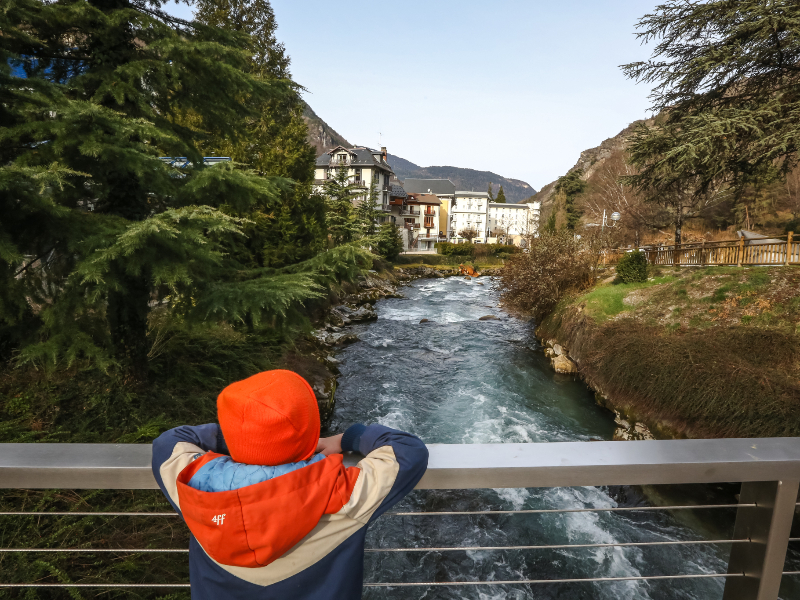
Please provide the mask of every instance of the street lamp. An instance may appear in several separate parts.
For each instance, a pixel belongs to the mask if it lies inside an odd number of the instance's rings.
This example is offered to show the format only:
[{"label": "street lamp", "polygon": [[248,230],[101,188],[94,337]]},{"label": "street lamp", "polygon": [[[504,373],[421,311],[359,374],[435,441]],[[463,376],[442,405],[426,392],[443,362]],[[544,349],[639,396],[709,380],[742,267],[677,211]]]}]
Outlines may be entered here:
[{"label": "street lamp", "polygon": [[[610,220],[613,222],[609,224],[609,227],[614,227],[621,219],[621,213],[614,211],[610,216]],[[602,228],[603,231],[607,223],[606,212],[605,208],[603,213]]]}]

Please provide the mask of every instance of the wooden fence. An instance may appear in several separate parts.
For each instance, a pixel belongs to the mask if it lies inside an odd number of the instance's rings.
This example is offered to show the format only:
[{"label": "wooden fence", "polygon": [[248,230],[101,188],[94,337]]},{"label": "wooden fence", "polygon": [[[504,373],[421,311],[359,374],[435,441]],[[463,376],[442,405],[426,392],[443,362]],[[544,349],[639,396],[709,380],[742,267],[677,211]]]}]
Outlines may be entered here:
[{"label": "wooden fence", "polygon": [[[640,247],[640,251],[646,254],[648,263],[656,265],[697,266],[717,265],[721,266],[770,265],[779,266],[800,265],[800,243],[793,240],[793,233],[786,236],[778,236],[764,240],[756,239],[746,240],[742,238],[737,241],[708,242],[685,244],[676,246]],[[616,264],[620,257],[632,250],[617,249],[601,252],[601,262],[608,265]]]}]

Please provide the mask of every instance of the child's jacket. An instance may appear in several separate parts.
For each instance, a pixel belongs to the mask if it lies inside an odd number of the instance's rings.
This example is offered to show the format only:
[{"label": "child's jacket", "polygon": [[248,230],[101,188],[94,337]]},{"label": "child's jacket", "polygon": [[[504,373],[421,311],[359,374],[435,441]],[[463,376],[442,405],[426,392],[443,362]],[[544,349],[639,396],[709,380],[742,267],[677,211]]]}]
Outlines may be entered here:
[{"label": "child's jacket", "polygon": [[344,468],[341,455],[334,455],[268,480],[228,491],[208,492],[193,488],[188,482],[205,464],[227,452],[219,426],[212,424],[192,427],[187,425],[163,433],[153,444],[153,472],[161,489],[186,522],[192,534],[190,541],[190,575],[193,600],[247,599],[252,600],[359,599],[362,592],[364,539],[367,525],[409,493],[426,471],[428,454],[426,446],[415,436],[378,425],[349,427],[342,441],[343,450],[357,450],[366,456],[354,467]]}]

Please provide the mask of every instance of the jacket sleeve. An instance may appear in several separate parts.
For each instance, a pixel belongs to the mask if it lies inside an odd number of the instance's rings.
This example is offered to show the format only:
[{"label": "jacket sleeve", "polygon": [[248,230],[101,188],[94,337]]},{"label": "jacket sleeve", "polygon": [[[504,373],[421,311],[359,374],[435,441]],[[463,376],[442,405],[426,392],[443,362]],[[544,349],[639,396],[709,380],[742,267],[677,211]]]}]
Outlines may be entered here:
[{"label": "jacket sleeve", "polygon": [[342,450],[357,450],[366,456],[357,465],[361,472],[350,500],[344,508],[348,515],[364,523],[371,522],[404,498],[415,487],[426,471],[428,459],[428,450],[424,443],[414,435],[379,425],[366,426],[358,424],[350,427],[345,433],[342,439]]},{"label": "jacket sleeve", "polygon": [[159,487],[175,510],[180,513],[176,481],[180,472],[200,454],[210,451],[228,455],[228,450],[218,424],[207,424],[196,426],[181,426],[164,432],[153,442],[152,451],[152,470]]}]

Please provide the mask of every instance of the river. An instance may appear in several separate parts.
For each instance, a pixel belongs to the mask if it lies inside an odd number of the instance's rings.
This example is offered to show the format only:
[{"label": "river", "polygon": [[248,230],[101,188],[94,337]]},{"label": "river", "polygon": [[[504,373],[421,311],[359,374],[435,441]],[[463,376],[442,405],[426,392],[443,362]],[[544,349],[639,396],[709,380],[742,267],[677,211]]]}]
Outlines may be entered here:
[{"label": "river", "polygon": [[[455,278],[419,280],[401,290],[407,297],[378,301],[379,321],[352,327],[361,340],[339,352],[341,374],[331,430],[342,431],[352,422],[377,423],[412,432],[428,443],[477,443],[611,440],[615,427],[612,414],[594,404],[591,391],[582,383],[554,373],[537,345],[531,323],[507,316],[498,306],[498,295],[489,278],[470,280]],[[406,582],[614,577],[726,571],[728,545],[588,548],[584,549],[367,553],[364,578],[368,582]],[[383,517],[369,530],[367,548],[409,547],[496,546],[692,540],[721,535],[731,537],[732,512],[722,516],[713,530],[700,526],[700,510],[651,513],[573,513],[490,516]],[[557,599],[659,600],[678,599],[714,600],[722,597],[723,579],[483,586],[366,588],[364,599],[392,598]],[[405,511],[487,510],[604,507],[641,504],[648,500],[637,488],[578,488],[447,491],[414,491],[397,509]],[[480,316],[495,314],[500,320],[479,321]]]}]

